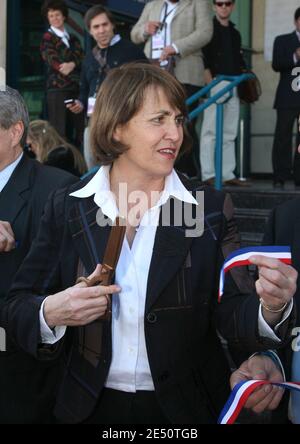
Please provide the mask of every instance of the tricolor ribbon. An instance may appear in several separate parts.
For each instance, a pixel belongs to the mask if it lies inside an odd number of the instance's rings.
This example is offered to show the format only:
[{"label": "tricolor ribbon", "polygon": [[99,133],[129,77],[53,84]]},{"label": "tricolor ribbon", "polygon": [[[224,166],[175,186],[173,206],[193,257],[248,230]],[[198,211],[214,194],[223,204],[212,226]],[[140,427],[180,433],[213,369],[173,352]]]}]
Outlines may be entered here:
[{"label": "tricolor ribbon", "polygon": [[218,419],[218,424],[234,424],[237,418],[249,397],[255,389],[263,385],[272,384],[272,385],[281,387],[285,389],[300,391],[300,383],[296,382],[287,382],[277,383],[268,381],[256,380],[252,380],[248,381],[245,381],[237,384],[234,388]]},{"label": "tricolor ribbon", "polygon": [[278,259],[283,262],[290,265],[291,263],[291,251],[290,247],[286,246],[266,246],[264,247],[252,247],[244,248],[237,250],[229,255],[226,259],[221,270],[220,274],[219,291],[219,295],[218,299],[220,303],[223,294],[224,288],[225,276],[228,271],[233,268],[250,264],[249,258],[254,255],[258,255],[265,256]]}]

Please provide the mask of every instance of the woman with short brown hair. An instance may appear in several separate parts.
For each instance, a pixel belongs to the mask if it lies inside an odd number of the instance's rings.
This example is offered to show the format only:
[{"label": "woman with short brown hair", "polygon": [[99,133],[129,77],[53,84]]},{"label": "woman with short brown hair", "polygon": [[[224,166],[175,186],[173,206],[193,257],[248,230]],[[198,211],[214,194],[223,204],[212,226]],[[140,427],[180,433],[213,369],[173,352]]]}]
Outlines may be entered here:
[{"label": "woman with short brown hair", "polygon": [[[59,390],[55,413],[60,422],[102,424],[186,424],[215,423],[228,394],[230,370],[217,335],[213,315],[217,300],[217,281],[223,257],[238,246],[236,227],[232,220],[232,206],[230,200],[222,194],[189,180],[175,171],[174,164],[181,150],[189,145],[185,128],[186,111],[184,90],[175,78],[153,65],[131,64],[111,70],[100,88],[92,118],[92,142],[94,151],[103,165],[93,177],[57,193],[48,202],[37,240],[25,262],[12,289],[9,300],[2,313],[2,318],[10,320],[8,330],[17,344],[40,359],[53,359],[59,355],[63,357],[64,375]],[[241,272],[242,280],[229,279],[226,291],[234,302],[235,307],[248,298],[233,298],[246,288],[247,279]],[[124,221],[125,240],[116,239],[117,223],[118,217]],[[227,309],[225,322],[227,330],[234,324],[233,310]],[[109,272],[115,274],[111,285],[103,285]]]}]

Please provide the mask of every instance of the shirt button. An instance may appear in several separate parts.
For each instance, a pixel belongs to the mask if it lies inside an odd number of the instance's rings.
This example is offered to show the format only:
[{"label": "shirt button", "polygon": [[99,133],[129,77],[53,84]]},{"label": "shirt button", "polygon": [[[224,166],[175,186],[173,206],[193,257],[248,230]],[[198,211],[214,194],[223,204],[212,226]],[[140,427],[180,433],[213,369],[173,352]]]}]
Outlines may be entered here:
[{"label": "shirt button", "polygon": [[152,312],[148,314],[147,317],[148,322],[154,324],[152,323],[156,323],[157,319],[157,317],[155,313]]}]

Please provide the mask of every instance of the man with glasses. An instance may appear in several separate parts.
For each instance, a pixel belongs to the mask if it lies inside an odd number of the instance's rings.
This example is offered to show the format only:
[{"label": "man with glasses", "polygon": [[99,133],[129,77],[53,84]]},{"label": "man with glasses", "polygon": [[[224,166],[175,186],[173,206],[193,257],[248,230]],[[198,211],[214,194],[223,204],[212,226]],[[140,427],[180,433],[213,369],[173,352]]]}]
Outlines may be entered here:
[{"label": "man with glasses", "polygon": [[[235,25],[229,20],[235,6],[235,0],[227,1],[214,0],[214,7],[215,15],[213,23],[214,27],[213,37],[209,44],[203,48],[205,71],[205,78],[207,85],[218,75],[240,75],[245,65],[241,50],[241,34],[235,29]],[[235,177],[234,172],[236,166],[235,151],[235,141],[238,132],[239,112],[239,99],[237,96],[236,88],[233,91],[233,97],[228,100],[224,106],[223,152],[223,180],[226,185],[244,185],[246,184]],[[204,113],[204,117],[201,134],[200,153],[200,157],[202,172],[202,180],[210,184],[214,184],[215,174],[215,162],[216,128],[216,105],[211,105]],[[212,95],[229,83],[224,81],[219,83],[211,92]]]}]

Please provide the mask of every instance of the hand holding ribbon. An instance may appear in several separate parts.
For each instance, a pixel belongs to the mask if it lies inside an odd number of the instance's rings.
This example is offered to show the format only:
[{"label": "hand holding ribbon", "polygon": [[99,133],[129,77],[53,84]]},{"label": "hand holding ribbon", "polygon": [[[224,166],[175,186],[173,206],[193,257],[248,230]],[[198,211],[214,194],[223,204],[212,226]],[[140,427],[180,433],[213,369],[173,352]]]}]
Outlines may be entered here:
[{"label": "hand holding ribbon", "polygon": [[283,376],[273,361],[269,357],[262,355],[256,355],[241,365],[239,369],[234,372],[231,377],[231,386],[233,390],[219,417],[218,424],[234,424],[243,407],[250,408],[258,414],[265,410],[274,410],[278,405],[284,393],[283,389],[295,390],[300,391],[300,383],[296,382],[283,382]]}]

